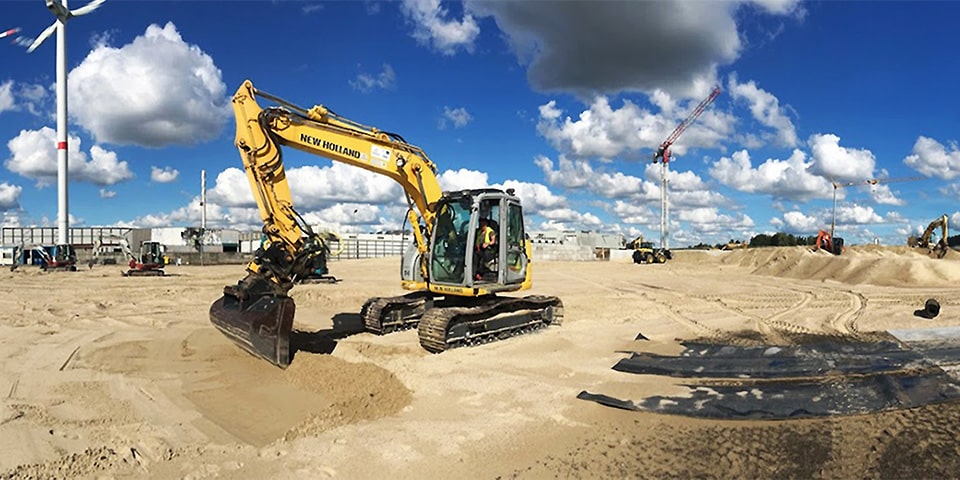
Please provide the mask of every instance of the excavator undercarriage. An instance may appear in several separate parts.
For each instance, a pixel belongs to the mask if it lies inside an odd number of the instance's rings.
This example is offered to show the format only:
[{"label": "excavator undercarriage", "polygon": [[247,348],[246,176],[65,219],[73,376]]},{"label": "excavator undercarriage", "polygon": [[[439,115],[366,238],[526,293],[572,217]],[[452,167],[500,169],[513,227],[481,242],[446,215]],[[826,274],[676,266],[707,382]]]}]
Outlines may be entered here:
[{"label": "excavator undercarriage", "polygon": [[[433,297],[418,291],[404,296],[370,298],[362,307],[361,314],[366,331],[380,335],[418,327],[419,343],[432,354],[459,347],[477,345],[532,332],[551,325],[562,325],[563,305],[560,299],[552,296],[532,295],[517,298],[492,295],[484,297]],[[214,325],[226,336],[249,353],[282,368],[287,367],[292,360],[291,338],[295,311],[295,302],[289,296],[265,294],[252,296],[238,288],[227,286],[222,297],[211,306],[210,315]]]},{"label": "excavator undercarriage", "polygon": [[362,307],[361,316],[367,331],[381,335],[412,328],[418,328],[420,345],[426,350],[435,353],[458,347],[486,343],[533,331],[546,326],[563,324],[563,303],[558,297],[535,295],[516,298],[491,295],[484,297],[434,297],[418,292],[403,296],[370,298]]}]

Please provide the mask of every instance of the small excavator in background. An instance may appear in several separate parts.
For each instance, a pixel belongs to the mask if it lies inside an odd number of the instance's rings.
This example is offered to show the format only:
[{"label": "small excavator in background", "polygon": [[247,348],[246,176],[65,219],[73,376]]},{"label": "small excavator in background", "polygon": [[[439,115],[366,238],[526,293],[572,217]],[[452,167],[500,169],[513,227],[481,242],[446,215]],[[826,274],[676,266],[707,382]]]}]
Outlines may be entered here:
[{"label": "small excavator in background", "polygon": [[[269,238],[247,266],[246,276],[235,285],[225,285],[222,296],[210,306],[210,322],[230,340],[255,356],[284,369],[290,363],[296,346],[291,347],[295,303],[288,293],[300,279],[315,269],[313,257],[327,254],[323,243],[295,209],[283,164],[283,148],[288,147],[385,176],[401,184],[409,208],[403,225],[411,230],[413,241],[401,255],[401,287],[411,293],[397,296],[368,298],[359,311],[366,330],[377,334],[417,327],[421,347],[431,352],[494,341],[562,323],[563,305],[559,298],[545,295],[503,296],[499,294],[529,289],[532,285],[531,245],[525,233],[521,201],[514,191],[488,188],[443,192],[437,177],[437,167],[421,148],[407,142],[399,135],[356,123],[319,104],[307,109],[257,89],[247,79],[231,99],[237,128],[235,142],[263,223],[262,232]],[[482,219],[486,221],[485,234],[492,228],[496,241],[481,251],[477,238]],[[261,109],[257,98],[272,101],[278,105]]]},{"label": "small excavator in background", "polygon": [[161,243],[153,241],[142,241],[140,247],[139,255],[127,254],[131,257],[128,265],[129,269],[122,276],[165,276],[165,247]]},{"label": "small excavator in background", "polygon": [[731,241],[724,245],[720,247],[720,251],[730,251],[748,248],[749,244],[747,241],[742,242],[738,240],[736,241],[731,240]]},{"label": "small excavator in background", "polygon": [[840,255],[845,249],[843,238],[837,237],[833,237],[829,231],[819,230],[817,238],[814,246],[811,250],[814,252],[821,250],[823,250],[835,255]]},{"label": "small excavator in background", "polygon": [[[929,255],[936,258],[943,258],[946,254],[949,248],[947,243],[948,235],[948,216],[945,214],[930,223],[919,237],[915,236],[908,237],[907,241],[907,245],[912,248],[926,249]],[[939,228],[942,232],[939,240],[935,244],[931,244],[932,234]]]},{"label": "small excavator in background", "polygon": [[22,244],[14,251],[14,263],[11,267],[11,271],[15,270],[19,264],[18,262],[21,256],[24,256],[26,251],[30,251],[38,256],[41,260],[40,267],[43,271],[77,271],[76,263],[77,259],[76,252],[73,246],[68,244],[60,244],[49,247]]},{"label": "small excavator in background", "polygon": [[[141,242],[139,252],[134,254],[126,237],[112,235],[105,238],[118,242],[123,253],[129,260],[128,265],[129,269],[121,274],[125,276],[165,276],[165,246],[159,242],[147,241]],[[92,268],[101,252],[104,238],[100,238],[94,241],[93,254],[88,263],[88,267]]]},{"label": "small excavator in background", "polygon": [[[339,279],[329,273],[329,269],[327,263],[328,258],[332,256],[339,256],[343,251],[345,246],[340,236],[332,232],[321,232],[317,236],[324,241],[325,250],[323,255],[316,255],[313,260],[312,270],[300,278],[299,283],[304,284],[333,283],[339,282]],[[337,241],[338,248],[335,252],[330,250],[330,244],[333,240]]]}]

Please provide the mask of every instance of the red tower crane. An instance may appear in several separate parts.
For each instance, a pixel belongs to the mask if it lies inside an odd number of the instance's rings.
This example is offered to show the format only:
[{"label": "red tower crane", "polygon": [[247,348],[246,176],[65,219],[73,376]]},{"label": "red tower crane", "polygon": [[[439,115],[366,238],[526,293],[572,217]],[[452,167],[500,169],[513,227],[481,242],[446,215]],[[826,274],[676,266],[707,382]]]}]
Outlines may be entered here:
[{"label": "red tower crane", "polygon": [[668,174],[668,166],[670,159],[670,149],[672,145],[679,137],[703,112],[721,92],[720,86],[716,86],[708,96],[694,110],[688,117],[679,124],[667,139],[662,142],[654,155],[653,163],[661,162],[661,223],[660,227],[661,233],[661,249],[665,251],[666,257],[670,259],[669,250],[669,206],[667,196]]},{"label": "red tower crane", "polygon": [[672,145],[679,137],[702,113],[715,99],[721,92],[720,86],[716,86],[706,99],[705,98],[685,120],[679,124],[667,139],[663,141],[654,155],[654,163],[661,161],[668,164],[670,160],[670,154],[669,150]]}]

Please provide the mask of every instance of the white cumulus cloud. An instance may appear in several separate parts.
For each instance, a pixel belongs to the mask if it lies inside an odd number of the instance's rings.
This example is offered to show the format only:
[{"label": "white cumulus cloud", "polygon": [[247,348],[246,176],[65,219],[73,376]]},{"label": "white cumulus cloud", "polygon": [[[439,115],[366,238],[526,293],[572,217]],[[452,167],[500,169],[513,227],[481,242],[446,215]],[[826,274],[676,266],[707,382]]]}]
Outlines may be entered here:
[{"label": "white cumulus cloud", "polygon": [[813,134],[808,141],[812,154],[811,171],[826,178],[832,179],[836,181],[863,181],[873,178],[876,161],[873,153],[865,149],[857,149],[839,146],[840,138],[832,134]]},{"label": "white cumulus cloud", "polygon": [[420,43],[428,46],[445,55],[454,55],[459,47],[469,52],[473,51],[475,41],[480,32],[479,26],[472,15],[464,13],[461,20],[451,19],[449,10],[444,7],[452,4],[443,3],[439,0],[402,0],[400,7],[402,12],[405,16],[414,26],[413,37]]},{"label": "white cumulus cloud", "polygon": [[880,223],[884,221],[882,217],[874,211],[872,207],[854,204],[850,205],[838,205],[836,213],[836,224],[871,224]]},{"label": "white cumulus cloud", "polygon": [[19,208],[19,199],[22,192],[22,187],[4,182],[0,184],[0,211],[12,210]]},{"label": "white cumulus cloud", "polygon": [[936,177],[946,180],[951,180],[960,175],[960,148],[955,141],[946,146],[929,137],[920,136],[915,143],[911,154],[904,159],[904,163],[908,166],[927,176]]},{"label": "white cumulus cloud", "polygon": [[[553,100],[541,106],[539,110],[538,132],[560,152],[579,158],[613,159],[619,156],[635,156],[644,149],[651,154],[665,140],[697,104],[692,102],[686,102],[683,108],[677,106],[669,96],[661,92],[652,98],[663,111],[658,115],[640,107],[628,100],[624,100],[621,108],[613,109],[606,97],[595,97],[588,109],[580,113],[576,119],[564,115]],[[729,115],[709,108],[683,134],[674,144],[671,150],[674,155],[681,156],[691,147],[714,147],[732,131],[733,119]]]},{"label": "white cumulus cloud", "polygon": [[451,108],[445,105],[443,109],[444,110],[438,126],[441,129],[445,129],[448,124],[452,124],[454,128],[461,128],[467,125],[472,119],[472,117],[464,107],[455,108]]},{"label": "white cumulus cloud", "polygon": [[372,74],[363,72],[359,73],[355,79],[349,81],[351,87],[363,93],[368,93],[377,89],[393,89],[396,84],[396,75],[394,69],[388,64],[384,64],[381,72],[377,74]]},{"label": "white cumulus cloud", "polygon": [[802,201],[818,198],[832,198],[833,188],[830,182],[812,172],[812,163],[806,161],[806,154],[796,149],[787,160],[769,159],[755,168],[752,165],[749,153],[745,150],[735,152],[731,157],[723,157],[710,167],[709,174],[723,184],[741,192],[767,194],[775,198]]},{"label": "white cumulus cloud", "polygon": [[770,222],[773,226],[784,229],[787,233],[806,235],[810,235],[823,227],[822,219],[814,216],[810,216],[798,211],[789,211],[782,214],[782,218],[773,218]]},{"label": "white cumulus cloud", "polygon": [[[19,135],[8,142],[8,147],[12,155],[4,164],[7,169],[22,176],[36,180],[38,186],[42,187],[55,183],[57,176],[57,150],[51,147],[56,145],[56,132],[48,127],[44,127],[39,130],[22,130]],[[112,185],[134,178],[127,162],[119,160],[116,153],[95,145],[91,147],[89,157],[81,149],[81,139],[72,135],[68,137],[68,160],[70,179],[74,181],[81,181],[103,186]]]},{"label": "white cumulus cloud", "polygon": [[735,99],[744,100],[748,103],[752,116],[762,125],[774,129],[772,137],[776,145],[787,147],[797,147],[798,139],[795,127],[784,108],[780,106],[779,100],[776,96],[760,88],[752,81],[745,83],[738,83],[736,76],[732,75],[728,82],[730,92]]},{"label": "white cumulus cloud", "polygon": [[173,145],[192,145],[218,137],[230,116],[229,103],[221,73],[211,57],[197,46],[185,43],[173,22],[163,26],[151,25],[130,43],[119,48],[100,43],[69,74],[70,113],[81,127],[90,132],[98,142],[158,147]]},{"label": "white cumulus cloud", "polygon": [[0,113],[13,110],[15,105],[13,93],[13,80],[9,80],[0,84]]},{"label": "white cumulus cloud", "polygon": [[151,166],[151,181],[158,183],[169,183],[175,181],[179,175],[179,171],[170,167],[159,168],[155,166]]}]

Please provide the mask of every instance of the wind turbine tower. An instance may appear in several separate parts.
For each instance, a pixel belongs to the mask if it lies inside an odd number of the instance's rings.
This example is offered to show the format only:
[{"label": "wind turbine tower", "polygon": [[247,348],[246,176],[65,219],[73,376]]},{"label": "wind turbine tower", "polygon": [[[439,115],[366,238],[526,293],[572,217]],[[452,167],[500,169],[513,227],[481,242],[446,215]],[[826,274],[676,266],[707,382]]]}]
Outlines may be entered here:
[{"label": "wind turbine tower", "polygon": [[94,0],[82,7],[72,11],[67,8],[67,0],[45,0],[46,6],[56,17],[55,22],[45,29],[27,49],[28,53],[32,52],[56,30],[57,33],[56,72],[57,123],[58,183],[58,244],[64,245],[69,244],[68,238],[69,220],[68,197],[68,177],[67,84],[66,39],[66,22],[71,18],[89,13],[98,8],[105,0]]}]

